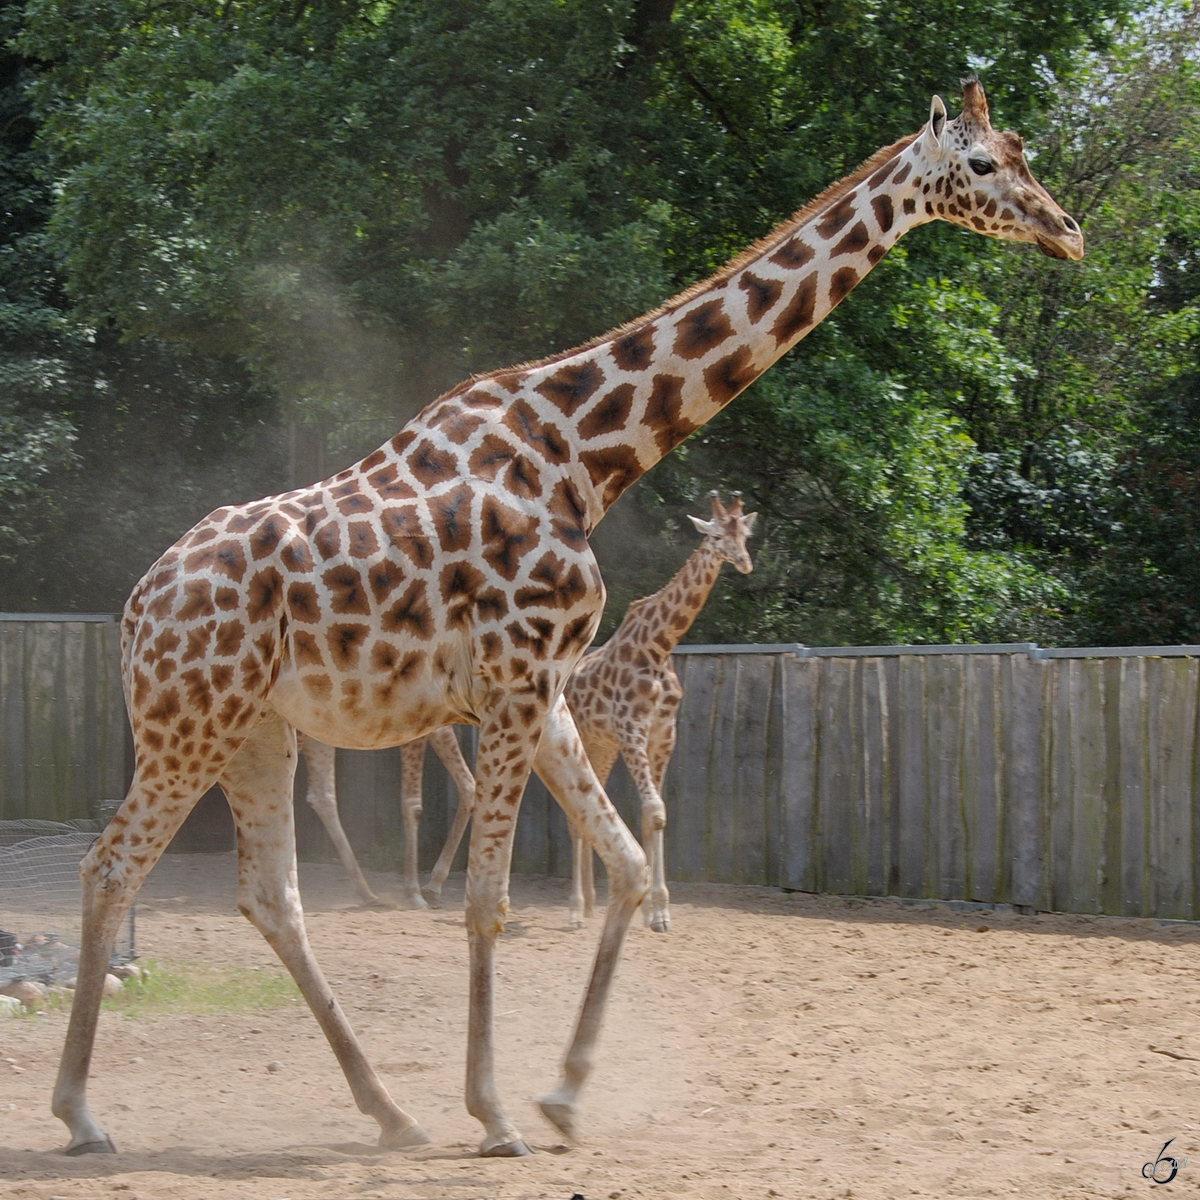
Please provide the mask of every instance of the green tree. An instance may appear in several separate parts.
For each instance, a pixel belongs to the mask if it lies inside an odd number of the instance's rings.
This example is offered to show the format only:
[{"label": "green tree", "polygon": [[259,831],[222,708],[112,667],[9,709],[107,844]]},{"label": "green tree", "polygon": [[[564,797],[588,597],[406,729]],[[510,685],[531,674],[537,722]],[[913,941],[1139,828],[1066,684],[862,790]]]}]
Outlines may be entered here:
[{"label": "green tree", "polygon": [[[331,423],[405,417],[464,374],[564,348],[641,311],[713,268],[875,149],[922,124],[932,91],[950,92],[969,67],[983,68],[997,122],[1036,128],[1076,62],[1107,39],[1125,0],[896,5],[850,0],[829,7],[778,0],[485,0],[346,3],[30,0],[20,46],[46,64],[33,89],[46,173],[57,195],[48,231],[78,316],[127,339],[161,338],[221,363],[237,355],[261,394],[279,395],[289,417]],[[596,534],[615,613],[637,592],[656,588],[695,543],[683,511],[701,512],[708,487],[742,487],[764,515],[759,571],[723,585],[693,636],[828,641],[978,637],[1023,630],[1059,605],[1061,587],[1019,546],[968,543],[963,486],[975,470],[975,421],[962,402],[1013,404],[1027,359],[999,337],[986,283],[1002,261],[979,238],[941,227],[917,232],[785,363],[642,482]],[[1004,367],[998,383],[976,354]]]}]

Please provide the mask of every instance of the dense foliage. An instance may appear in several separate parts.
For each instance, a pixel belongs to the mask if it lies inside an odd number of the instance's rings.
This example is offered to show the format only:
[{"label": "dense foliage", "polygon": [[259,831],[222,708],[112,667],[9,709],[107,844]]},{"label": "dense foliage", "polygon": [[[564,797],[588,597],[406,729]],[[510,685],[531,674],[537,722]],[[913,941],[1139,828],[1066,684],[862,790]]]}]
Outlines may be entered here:
[{"label": "dense foliage", "polygon": [[1068,265],[943,226],[918,230],[794,353],[634,487],[595,534],[616,618],[632,596],[656,588],[696,542],[684,513],[702,513],[709,487],[740,488],[762,515],[754,575],[724,580],[691,636],[694,640],[843,642],[977,640],[1199,641],[1200,385],[1196,23],[1182,7],[1132,12],[1126,0],[937,0],[917,6],[864,0],[499,0],[293,1],[33,0],[9,7],[0,135],[0,562],[0,607],[112,609],[156,553],[210,507],[286,487],[347,461],[463,375],[567,347],[642,311],[716,266],[879,146],[921,125],[933,91],[953,99],[961,74],[982,72],[996,125],[1020,128],[1037,152],[1034,169],[1085,226],[1090,258]]}]

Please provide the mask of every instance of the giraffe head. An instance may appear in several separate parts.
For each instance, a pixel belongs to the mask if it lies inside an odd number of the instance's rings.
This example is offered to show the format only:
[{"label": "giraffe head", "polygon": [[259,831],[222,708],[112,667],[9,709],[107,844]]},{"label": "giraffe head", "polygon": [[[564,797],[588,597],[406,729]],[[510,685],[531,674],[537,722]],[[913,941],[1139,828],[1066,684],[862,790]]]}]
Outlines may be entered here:
[{"label": "giraffe head", "polygon": [[695,528],[709,539],[713,548],[720,559],[731,563],[740,573],[747,574],[754,569],[746,544],[755,526],[757,513],[744,514],[740,492],[734,494],[734,501],[727,509],[721,504],[718,491],[714,490],[710,493],[712,504],[712,520],[705,520],[692,516],[688,516]]},{"label": "giraffe head", "polygon": [[929,122],[917,139],[924,164],[924,195],[926,214],[999,239],[1036,243],[1043,254],[1060,259],[1082,259],[1085,250],[1079,224],[1062,209],[1029,171],[1021,138],[1017,134],[992,130],[984,88],[974,76],[963,83],[963,110],[956,119],[948,121],[946,107],[939,96],[933,97]]}]

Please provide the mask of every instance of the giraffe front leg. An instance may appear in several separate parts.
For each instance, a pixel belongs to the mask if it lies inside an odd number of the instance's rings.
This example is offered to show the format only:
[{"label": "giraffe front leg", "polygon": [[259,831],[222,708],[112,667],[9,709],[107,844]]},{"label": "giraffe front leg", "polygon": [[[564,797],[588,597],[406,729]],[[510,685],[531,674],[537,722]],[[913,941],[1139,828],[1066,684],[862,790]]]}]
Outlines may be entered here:
[{"label": "giraffe front leg", "polygon": [[428,738],[423,737],[401,746],[401,811],[405,840],[401,897],[405,907],[425,910],[428,906],[420,890],[418,857],[420,820],[423,810],[423,765]]},{"label": "giraffe front leg", "polygon": [[[587,838],[582,837],[577,827],[568,819],[572,843],[572,890],[569,905],[568,922],[569,928],[582,928],[586,919],[594,915],[596,897],[594,871],[594,850]],[[585,750],[597,779],[603,784],[612,768],[618,752],[617,748],[606,743],[595,744],[584,741]]]},{"label": "giraffe front leg", "polygon": [[220,781],[234,815],[238,836],[238,907],[270,944],[293,977],[339,1061],[359,1110],[375,1119],[380,1127],[379,1146],[394,1150],[422,1145],[431,1140],[414,1119],[395,1104],[371,1067],[317,963],[307,939],[297,878],[291,794],[295,755],[292,729],[275,713],[267,713],[226,768]]},{"label": "giraffe front leg", "polygon": [[479,1153],[492,1157],[514,1157],[530,1152],[503,1108],[495,1082],[494,1028],[496,939],[503,930],[508,908],[508,887],[516,819],[538,739],[539,713],[531,720],[532,701],[522,696],[502,699],[481,721],[476,766],[476,806],[472,821],[467,878],[466,915],[470,957],[470,979],[466,1087],[466,1108],[486,1128]]},{"label": "giraffe front leg", "polygon": [[585,891],[585,875],[591,867],[592,847],[583,838],[573,822],[568,822],[572,848],[572,887],[569,900],[567,926],[572,929],[580,929],[584,927],[585,917],[592,914],[592,905],[588,904]]},{"label": "giraffe front leg", "polygon": [[166,802],[142,780],[140,770],[136,772],[125,802],[79,866],[82,889],[82,927],[76,983],[66,1037],[50,1110],[69,1127],[70,1139],[64,1153],[75,1156],[92,1153],[116,1153],[112,1141],[91,1113],[87,1098],[87,1084],[104,984],[117,931],[144,880],[192,808],[216,778],[215,769],[189,784],[190,799],[176,798]]},{"label": "giraffe front leg", "polygon": [[609,876],[609,898],[600,941],[574,1033],[563,1064],[563,1075],[558,1088],[540,1099],[543,1114],[568,1137],[576,1137],[578,1095],[592,1068],[595,1047],[616,968],[632,917],[648,888],[645,855],[603,791],[577,733],[567,705],[561,698],[547,719],[536,757],[538,773],[585,839],[600,854]]},{"label": "giraffe front leg", "polygon": [[465,761],[452,728],[446,727],[430,735],[430,741],[456,786],[458,801],[453,825],[431,874],[429,883],[421,890],[430,907],[439,908],[441,904],[441,893],[474,807],[476,781]]},{"label": "giraffe front leg", "polygon": [[336,779],[336,751],[333,747],[306,736],[302,746],[307,768],[306,801],[320,820],[330,839],[361,903],[367,907],[383,910],[395,909],[398,905],[391,898],[378,896],[371,888],[361,870],[340,820],[337,804]]},{"label": "giraffe front leg", "polygon": [[669,894],[665,878],[665,829],[667,818],[665,803],[662,797],[662,785],[667,765],[673,751],[676,731],[673,708],[667,700],[659,714],[660,727],[652,731],[644,743],[637,739],[625,752],[625,757],[640,795],[642,843],[647,856],[650,873],[650,888],[643,905],[646,925],[655,932],[668,932],[670,927]]}]

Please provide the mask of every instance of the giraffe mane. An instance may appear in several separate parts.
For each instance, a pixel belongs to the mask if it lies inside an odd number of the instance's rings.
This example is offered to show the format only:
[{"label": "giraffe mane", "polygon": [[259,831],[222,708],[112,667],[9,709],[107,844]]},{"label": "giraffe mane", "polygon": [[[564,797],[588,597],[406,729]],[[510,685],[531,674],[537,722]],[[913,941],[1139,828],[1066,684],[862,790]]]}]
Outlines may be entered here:
[{"label": "giraffe mane", "polygon": [[851,172],[828,186],[809,202],[731,259],[714,274],[696,282],[652,310],[572,348],[535,359],[472,375],[437,397],[426,408],[425,412],[441,401],[459,394],[476,384],[512,373],[529,371],[562,361],[641,327],[678,308],[700,294],[724,282],[775,245],[781,242],[812,217],[826,208],[912,144],[920,134],[921,130],[877,151]]}]

